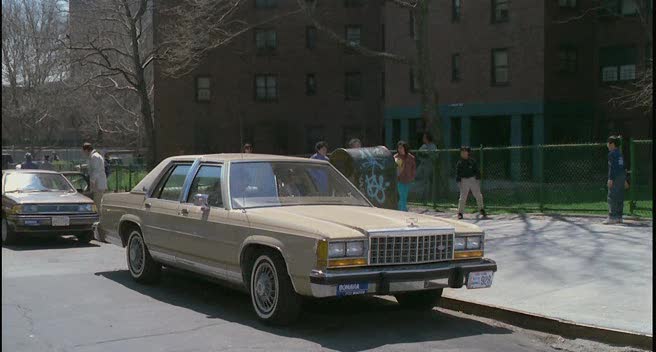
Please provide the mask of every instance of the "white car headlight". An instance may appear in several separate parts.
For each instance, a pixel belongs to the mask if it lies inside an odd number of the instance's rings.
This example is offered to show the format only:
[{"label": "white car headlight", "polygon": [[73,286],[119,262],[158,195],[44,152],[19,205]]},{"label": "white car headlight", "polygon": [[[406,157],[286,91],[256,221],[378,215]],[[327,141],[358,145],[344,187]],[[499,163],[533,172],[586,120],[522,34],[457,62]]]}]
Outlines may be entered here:
[{"label": "white car headlight", "polygon": [[457,250],[461,250],[465,249],[465,241],[466,243],[465,237],[456,237],[455,240],[454,245],[454,249]]},{"label": "white car headlight", "polygon": [[344,242],[335,242],[333,243],[329,243],[328,250],[328,257],[331,258],[344,257],[346,254],[346,243]]},{"label": "white car headlight", "polygon": [[349,257],[362,257],[364,254],[364,241],[354,241],[350,242],[346,242],[346,256]]},{"label": "white car headlight", "polygon": [[468,236],[466,240],[466,249],[480,249],[481,247],[481,237],[479,236]]}]

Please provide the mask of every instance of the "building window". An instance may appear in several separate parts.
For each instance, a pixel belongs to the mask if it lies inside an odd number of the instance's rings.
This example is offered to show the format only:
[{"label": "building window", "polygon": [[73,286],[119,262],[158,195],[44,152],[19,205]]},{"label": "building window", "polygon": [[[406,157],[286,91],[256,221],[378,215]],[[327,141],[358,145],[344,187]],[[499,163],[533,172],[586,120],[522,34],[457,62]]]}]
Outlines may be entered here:
[{"label": "building window", "polygon": [[275,51],[277,47],[277,35],[275,30],[269,29],[255,29],[255,38],[256,48],[259,53],[270,53]]},{"label": "building window", "polygon": [[578,6],[577,2],[578,4],[577,0],[560,0],[558,1],[560,9],[561,8],[575,8]]},{"label": "building window", "polygon": [[362,74],[359,72],[350,72],[345,74],[345,96],[346,100],[358,100],[362,98]]},{"label": "building window", "polygon": [[317,32],[316,28],[312,26],[308,26],[307,28],[306,26],[306,48],[310,49],[314,49],[316,46],[316,42]]},{"label": "building window", "polygon": [[602,6],[606,12],[612,15],[633,16],[638,14],[639,9],[638,5],[637,0],[602,0]]},{"label": "building window", "polygon": [[349,8],[363,7],[365,0],[344,0],[344,7]]},{"label": "building window", "polygon": [[452,0],[452,20],[453,22],[457,22],[460,20],[461,16],[461,0]]},{"label": "building window", "polygon": [[413,69],[410,69],[409,74],[410,92],[415,93],[419,91],[420,89],[420,82],[418,76]]},{"label": "building window", "polygon": [[255,7],[258,8],[273,8],[277,7],[277,0],[255,0]]},{"label": "building window", "polygon": [[509,18],[509,0],[492,0],[492,22],[494,23],[507,22]]},{"label": "building window", "polygon": [[361,26],[353,25],[349,25],[345,27],[345,39],[347,42],[349,46],[354,47],[360,46],[361,42]]},{"label": "building window", "polygon": [[601,81],[604,82],[627,81],[636,80],[637,51],[635,47],[608,47],[600,49],[599,57],[601,69]]},{"label": "building window", "polygon": [[307,74],[306,77],[306,95],[311,96],[312,96],[316,95],[316,91],[317,87],[315,74]]},{"label": "building window", "polygon": [[461,77],[460,64],[460,54],[453,54],[451,58],[452,70],[452,81],[457,82],[455,81],[460,81]]},{"label": "building window", "polygon": [[492,85],[505,85],[509,83],[509,66],[508,53],[507,49],[494,49],[492,52]]},{"label": "building window", "polygon": [[206,76],[201,77],[196,77],[196,101],[201,102],[209,102],[211,98],[211,82],[210,77]]},{"label": "building window", "polygon": [[566,46],[562,46],[559,51],[559,67],[558,71],[562,73],[576,73],[578,70],[578,50],[575,48]]},{"label": "building window", "polygon": [[273,75],[255,75],[255,97],[257,101],[273,101],[277,100],[278,96],[277,81],[277,76]]}]

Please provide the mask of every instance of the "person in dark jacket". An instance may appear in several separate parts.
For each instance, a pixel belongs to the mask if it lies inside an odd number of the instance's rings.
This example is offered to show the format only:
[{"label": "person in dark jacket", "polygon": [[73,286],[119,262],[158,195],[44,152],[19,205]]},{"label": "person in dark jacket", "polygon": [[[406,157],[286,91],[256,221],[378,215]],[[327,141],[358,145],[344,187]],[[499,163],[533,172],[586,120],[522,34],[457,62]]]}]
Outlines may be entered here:
[{"label": "person in dark jacket", "polygon": [[622,223],[624,196],[624,191],[626,178],[626,174],[623,157],[619,149],[620,137],[618,136],[610,136],[607,141],[607,146],[609,151],[608,156],[608,178],[607,182],[608,192],[609,217],[602,223],[607,224],[615,224]]},{"label": "person in dark jacket", "polygon": [[25,160],[24,162],[20,164],[20,169],[39,169],[38,165],[37,164],[33,162],[33,159],[31,153],[29,153],[29,152],[25,154]]},{"label": "person in dark jacket", "polygon": [[477,163],[471,156],[471,148],[464,146],[459,149],[461,157],[456,166],[456,181],[458,185],[460,193],[458,208],[458,219],[462,219],[464,210],[469,193],[471,191],[475,198],[481,215],[485,217],[486,213],[484,209],[483,197],[480,188],[480,171]]}]

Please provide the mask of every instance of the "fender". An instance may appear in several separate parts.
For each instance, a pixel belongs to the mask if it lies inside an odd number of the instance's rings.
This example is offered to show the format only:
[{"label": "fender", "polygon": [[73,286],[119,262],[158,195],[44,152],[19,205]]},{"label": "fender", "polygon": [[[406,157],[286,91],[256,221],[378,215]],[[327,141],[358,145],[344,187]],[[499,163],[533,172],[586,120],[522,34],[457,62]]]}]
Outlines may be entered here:
[{"label": "fender", "polygon": [[[283,256],[288,274],[291,279],[291,273],[289,267],[290,262],[285,250],[285,245],[279,240],[271,237],[259,235],[250,235],[244,240],[240,246],[237,260],[240,268],[242,264],[241,261],[244,248],[250,244],[256,244],[265,246],[273,248],[277,250]],[[291,281],[294,291],[298,292],[295,286],[293,278]],[[249,283],[245,283],[245,285],[249,285]]]},{"label": "fender", "polygon": [[144,233],[141,219],[137,216],[132,214],[125,214],[123,215],[122,215],[118,223],[117,233],[119,234],[119,239],[120,237],[120,229],[123,223],[127,221],[134,223],[140,228],[145,242],[148,243],[145,233]]}]

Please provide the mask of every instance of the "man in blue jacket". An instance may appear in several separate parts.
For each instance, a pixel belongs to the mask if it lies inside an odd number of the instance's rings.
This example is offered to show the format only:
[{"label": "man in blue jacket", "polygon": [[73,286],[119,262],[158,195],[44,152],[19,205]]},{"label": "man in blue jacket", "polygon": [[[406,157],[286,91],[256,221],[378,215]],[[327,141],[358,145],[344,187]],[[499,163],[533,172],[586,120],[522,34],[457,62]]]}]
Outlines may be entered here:
[{"label": "man in blue jacket", "polygon": [[626,176],[625,167],[623,157],[620,151],[620,137],[616,136],[610,136],[607,141],[607,146],[609,151],[608,156],[608,178],[607,182],[608,192],[609,217],[602,223],[607,224],[615,224],[622,223],[624,196],[624,187]]}]

